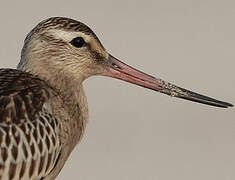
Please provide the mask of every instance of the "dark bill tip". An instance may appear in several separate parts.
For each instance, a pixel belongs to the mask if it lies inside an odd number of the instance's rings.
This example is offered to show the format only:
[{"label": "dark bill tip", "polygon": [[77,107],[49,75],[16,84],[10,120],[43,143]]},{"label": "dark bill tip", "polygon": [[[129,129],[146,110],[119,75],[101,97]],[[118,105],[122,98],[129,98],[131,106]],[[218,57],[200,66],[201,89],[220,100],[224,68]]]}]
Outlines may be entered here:
[{"label": "dark bill tip", "polygon": [[207,96],[202,95],[188,90],[181,88],[177,87],[184,93],[180,94],[182,93],[176,95],[176,97],[187,100],[195,102],[204,104],[213,106],[218,107],[224,108],[233,107],[233,104],[228,103],[223,101],[221,101],[211,98]]}]

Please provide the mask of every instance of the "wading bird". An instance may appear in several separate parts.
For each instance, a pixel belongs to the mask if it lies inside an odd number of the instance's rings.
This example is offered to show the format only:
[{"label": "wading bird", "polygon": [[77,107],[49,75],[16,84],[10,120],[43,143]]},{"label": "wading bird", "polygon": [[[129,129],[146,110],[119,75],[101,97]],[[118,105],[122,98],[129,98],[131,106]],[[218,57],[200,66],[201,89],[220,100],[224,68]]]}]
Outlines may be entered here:
[{"label": "wading bird", "polygon": [[36,26],[27,36],[25,40],[21,55],[21,59],[17,69],[0,69],[0,179],[6,180],[27,179],[37,180],[35,179],[51,180],[56,178],[73,149],[82,137],[87,123],[88,115],[88,108],[87,101],[82,84],[84,80],[93,75],[102,75],[120,79],[147,88],[176,97],[209,105],[225,108],[232,106],[232,104],[213,99],[187,90],[153,77],[131,67],[115,58],[106,51],[97,37],[89,27],[82,23],[68,18],[58,17],[54,17],[43,21]]}]

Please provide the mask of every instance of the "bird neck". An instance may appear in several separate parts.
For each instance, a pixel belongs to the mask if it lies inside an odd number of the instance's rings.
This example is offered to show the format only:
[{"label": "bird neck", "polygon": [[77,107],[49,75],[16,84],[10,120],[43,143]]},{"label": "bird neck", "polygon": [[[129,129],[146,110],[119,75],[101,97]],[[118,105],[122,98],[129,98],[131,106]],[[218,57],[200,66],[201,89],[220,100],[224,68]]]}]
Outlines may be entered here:
[{"label": "bird neck", "polygon": [[84,92],[83,85],[82,86],[83,79],[78,77],[80,76],[72,73],[68,72],[62,68],[54,66],[55,65],[45,64],[46,65],[42,64],[39,65],[27,63],[23,66],[17,68],[19,69],[28,72],[47,82],[48,85],[54,89],[61,99],[63,103],[63,106],[66,110],[70,117],[72,121],[76,120],[78,125],[78,128],[83,131],[85,127],[86,123],[88,119],[88,108],[86,96]]},{"label": "bird neck", "polygon": [[70,131],[69,136],[71,142],[71,151],[75,146],[79,141],[80,141],[84,134],[84,131],[88,121],[88,105],[86,96],[81,82],[68,75],[63,74],[65,75],[58,74],[58,75],[53,78],[55,79],[46,80],[50,86],[54,87],[55,91],[58,93],[63,104],[62,105],[71,119],[67,122],[65,120],[63,126],[67,126]]}]

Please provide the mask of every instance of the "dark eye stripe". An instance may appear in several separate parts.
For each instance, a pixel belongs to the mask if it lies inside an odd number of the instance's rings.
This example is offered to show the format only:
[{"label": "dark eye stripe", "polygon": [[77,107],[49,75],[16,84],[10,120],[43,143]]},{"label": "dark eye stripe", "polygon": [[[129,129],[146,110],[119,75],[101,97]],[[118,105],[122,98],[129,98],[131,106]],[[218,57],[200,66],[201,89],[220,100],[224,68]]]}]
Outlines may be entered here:
[{"label": "dark eye stripe", "polygon": [[85,43],[86,43],[82,37],[77,37],[73,39],[70,43],[75,47],[79,48],[83,47]]}]

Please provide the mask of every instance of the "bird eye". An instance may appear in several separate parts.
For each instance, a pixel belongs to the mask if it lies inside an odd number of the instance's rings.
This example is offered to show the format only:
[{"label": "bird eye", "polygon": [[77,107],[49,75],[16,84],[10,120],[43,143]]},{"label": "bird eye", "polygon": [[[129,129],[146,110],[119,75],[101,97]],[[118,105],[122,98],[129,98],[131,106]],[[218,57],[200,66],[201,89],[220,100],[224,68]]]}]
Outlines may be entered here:
[{"label": "bird eye", "polygon": [[70,43],[74,46],[78,48],[80,48],[84,46],[85,42],[83,38],[81,37],[77,37],[73,39]]}]

